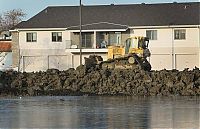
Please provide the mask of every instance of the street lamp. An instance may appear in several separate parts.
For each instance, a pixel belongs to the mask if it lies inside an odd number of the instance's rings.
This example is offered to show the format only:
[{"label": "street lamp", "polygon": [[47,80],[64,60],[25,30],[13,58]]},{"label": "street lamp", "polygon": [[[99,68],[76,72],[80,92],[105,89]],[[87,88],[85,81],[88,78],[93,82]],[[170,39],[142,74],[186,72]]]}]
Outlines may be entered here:
[{"label": "street lamp", "polygon": [[79,11],[80,25],[80,31],[79,40],[80,54],[80,65],[82,65],[82,4],[81,0],[80,1]]}]

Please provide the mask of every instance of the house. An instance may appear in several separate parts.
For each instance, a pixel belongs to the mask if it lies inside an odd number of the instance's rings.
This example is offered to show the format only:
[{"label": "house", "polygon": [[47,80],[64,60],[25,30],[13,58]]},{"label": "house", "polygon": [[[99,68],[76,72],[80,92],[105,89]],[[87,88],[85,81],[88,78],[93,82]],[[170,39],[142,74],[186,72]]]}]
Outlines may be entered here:
[{"label": "house", "polygon": [[[158,70],[161,69],[177,69],[182,70],[185,68],[192,68],[200,66],[200,19],[200,2],[190,2],[186,3],[172,3],[150,4],[146,4],[108,5],[82,6],[82,48],[83,57],[87,57],[91,54],[97,54],[102,56],[104,60],[106,60],[107,46],[111,45],[123,45],[127,38],[131,36],[146,36],[150,38],[150,43],[149,45],[151,53],[149,60],[152,65],[152,69]],[[51,68],[56,68],[62,70],[72,67],[76,67],[80,64],[79,29],[79,6],[51,6],[46,8],[39,13],[28,20],[20,23],[12,31],[13,67],[19,66],[19,70],[29,72],[34,71],[45,70]],[[101,47],[102,42],[106,43],[106,46]]]},{"label": "house", "polygon": [[0,71],[5,70],[7,70],[12,68],[12,55],[11,44],[11,40],[1,39],[0,40]]}]

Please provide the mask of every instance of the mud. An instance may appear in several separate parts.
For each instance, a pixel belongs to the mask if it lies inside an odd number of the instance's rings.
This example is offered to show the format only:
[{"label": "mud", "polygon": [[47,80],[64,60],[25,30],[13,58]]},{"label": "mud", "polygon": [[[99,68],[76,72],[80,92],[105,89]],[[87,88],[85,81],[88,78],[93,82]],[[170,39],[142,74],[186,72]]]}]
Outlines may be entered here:
[{"label": "mud", "polygon": [[23,96],[64,95],[117,95],[140,96],[172,96],[176,95],[185,96],[200,96],[200,69],[196,68],[192,70],[185,69],[184,71],[172,70],[150,71],[151,72],[144,71],[138,68],[131,70],[119,69],[115,70],[107,69],[101,69],[90,67],[89,69],[84,66],[80,66],[75,69],[69,69],[65,71],[61,71],[54,69],[50,69],[45,72],[26,73],[22,73],[13,71],[0,72],[0,96]]}]

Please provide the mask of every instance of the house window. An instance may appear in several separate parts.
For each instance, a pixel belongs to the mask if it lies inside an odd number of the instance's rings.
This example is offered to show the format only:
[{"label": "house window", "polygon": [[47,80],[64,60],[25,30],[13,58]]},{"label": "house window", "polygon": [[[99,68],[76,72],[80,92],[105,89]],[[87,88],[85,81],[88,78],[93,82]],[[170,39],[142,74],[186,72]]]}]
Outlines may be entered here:
[{"label": "house window", "polygon": [[108,45],[120,45],[121,43],[121,32],[110,32],[109,35],[109,40]]},{"label": "house window", "polygon": [[146,37],[150,38],[148,39],[151,40],[157,40],[157,30],[146,30]]},{"label": "house window", "polygon": [[37,40],[37,33],[35,32],[33,33],[26,33],[26,41],[29,42],[36,42]]},{"label": "house window", "polygon": [[52,42],[62,42],[62,32],[52,32]]},{"label": "house window", "polygon": [[90,33],[82,33],[82,47],[85,48],[92,48],[92,34]]},{"label": "house window", "polygon": [[182,40],[186,39],[186,30],[184,29],[180,29],[182,30],[174,30],[174,39],[177,40]]}]

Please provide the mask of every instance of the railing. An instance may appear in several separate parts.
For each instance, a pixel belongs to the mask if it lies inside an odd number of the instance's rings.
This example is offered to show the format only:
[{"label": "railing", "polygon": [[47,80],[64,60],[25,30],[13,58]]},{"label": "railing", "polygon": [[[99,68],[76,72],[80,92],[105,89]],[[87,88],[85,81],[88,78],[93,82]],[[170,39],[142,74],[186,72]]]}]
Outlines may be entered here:
[{"label": "railing", "polygon": [[[73,40],[65,40],[66,48],[67,49],[79,49],[80,48],[78,44],[80,44],[72,41]],[[109,46],[105,43],[104,44],[98,43],[97,42],[96,47],[94,47],[93,42],[91,46],[93,47],[84,47],[83,45],[82,49],[105,49]]]}]

